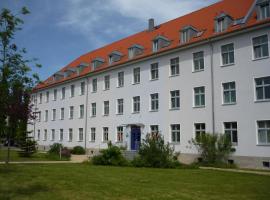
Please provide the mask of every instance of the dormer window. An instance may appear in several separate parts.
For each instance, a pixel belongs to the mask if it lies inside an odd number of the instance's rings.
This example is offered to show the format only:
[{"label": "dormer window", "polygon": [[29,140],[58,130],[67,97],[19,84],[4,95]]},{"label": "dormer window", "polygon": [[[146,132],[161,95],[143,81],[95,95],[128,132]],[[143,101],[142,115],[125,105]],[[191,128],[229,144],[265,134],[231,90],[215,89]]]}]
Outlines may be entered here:
[{"label": "dormer window", "polygon": [[74,73],[76,72],[76,69],[74,68],[70,67],[66,69],[65,73],[65,77],[69,77]]},{"label": "dormer window", "polygon": [[221,14],[215,18],[215,32],[219,33],[227,30],[230,25],[232,24],[233,20],[230,16],[224,13]]},{"label": "dormer window", "polygon": [[118,51],[114,51],[110,54],[109,55],[109,64],[113,64],[111,63],[116,62],[120,60],[122,56],[122,55],[123,54]]},{"label": "dormer window", "polygon": [[88,63],[83,63],[85,62],[81,63],[77,66],[77,74],[80,74],[85,68],[89,66]]},{"label": "dormer window", "polygon": [[62,80],[60,79],[64,78],[64,72],[58,71],[60,72],[56,72],[53,76],[53,80],[55,81]]},{"label": "dormer window", "polygon": [[266,19],[270,17],[270,1],[268,0],[259,0],[257,3],[257,12],[258,20],[261,20]]},{"label": "dormer window", "polygon": [[186,27],[182,28],[180,32],[181,36],[181,43],[185,43],[189,41],[190,39],[198,34],[198,32],[194,27],[190,26],[184,26]]},{"label": "dormer window", "polygon": [[131,59],[143,53],[143,49],[145,49],[140,45],[135,44],[131,46],[128,50],[129,59]]},{"label": "dormer window", "polygon": [[92,69],[94,70],[98,67],[104,63],[104,59],[100,58],[94,58],[96,59],[92,60]]},{"label": "dormer window", "polygon": [[170,45],[170,43],[169,39],[168,39],[165,37],[160,35],[156,37],[153,41],[153,45],[152,49],[153,47],[153,52],[157,52],[158,51],[162,48],[166,47]]}]

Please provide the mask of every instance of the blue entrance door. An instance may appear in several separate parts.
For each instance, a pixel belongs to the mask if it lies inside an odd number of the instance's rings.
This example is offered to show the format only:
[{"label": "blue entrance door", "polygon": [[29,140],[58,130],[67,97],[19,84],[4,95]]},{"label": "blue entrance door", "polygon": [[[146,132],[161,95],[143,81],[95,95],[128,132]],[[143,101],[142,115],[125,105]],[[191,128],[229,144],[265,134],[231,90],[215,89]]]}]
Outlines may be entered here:
[{"label": "blue entrance door", "polygon": [[132,126],[131,129],[131,150],[138,150],[140,145],[141,137],[141,132],[140,127],[136,126]]}]

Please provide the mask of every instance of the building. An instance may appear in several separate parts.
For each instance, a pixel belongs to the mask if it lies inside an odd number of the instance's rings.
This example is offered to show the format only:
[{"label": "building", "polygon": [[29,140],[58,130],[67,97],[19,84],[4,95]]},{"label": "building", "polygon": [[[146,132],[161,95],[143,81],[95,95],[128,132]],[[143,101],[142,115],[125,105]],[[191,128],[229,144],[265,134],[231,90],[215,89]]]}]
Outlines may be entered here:
[{"label": "building", "polygon": [[164,137],[176,150],[181,152],[180,159],[184,162],[191,162],[197,158],[196,149],[190,145],[189,141],[197,135],[205,132],[216,133],[225,133],[229,135],[236,150],[230,160],[243,167],[269,167],[270,159],[270,62],[269,55],[270,15],[269,0],[224,0],[215,4],[178,18],[156,26],[151,18],[148,29],[98,49],[85,54],[78,58],[37,86],[33,94],[33,100],[35,104],[35,111],[38,117],[33,126],[29,127],[38,143],[40,148],[45,149],[50,145],[56,142],[61,142],[64,146],[71,147],[79,145],[89,150],[95,151],[107,147],[108,140],[117,145],[126,146],[128,150],[136,150],[147,133],[159,131]]}]

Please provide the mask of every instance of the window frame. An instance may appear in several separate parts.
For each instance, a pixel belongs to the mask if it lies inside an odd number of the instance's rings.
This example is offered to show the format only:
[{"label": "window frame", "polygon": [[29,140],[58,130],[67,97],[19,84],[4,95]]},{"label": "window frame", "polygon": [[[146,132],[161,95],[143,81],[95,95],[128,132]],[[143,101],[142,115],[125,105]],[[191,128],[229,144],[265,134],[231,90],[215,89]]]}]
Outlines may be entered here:
[{"label": "window frame", "polygon": [[[226,134],[227,134],[226,131],[227,131],[231,132],[229,133],[230,135],[230,139],[233,146],[237,146],[239,142],[239,140],[238,135],[239,137],[238,130],[238,122],[236,121],[230,121],[226,122],[223,122],[223,133]],[[233,141],[233,131],[236,131],[236,136],[237,142]],[[226,128],[226,125],[224,124],[230,124],[230,128]],[[231,124],[236,123],[236,128],[233,128],[233,125]]]},{"label": "window frame", "polygon": [[[159,78],[159,63],[157,62],[150,64],[150,80],[152,81],[160,79]],[[155,77],[152,75],[155,74]]]},{"label": "window frame", "polygon": [[103,88],[104,91],[109,90],[110,90],[110,75],[105,75],[104,78],[104,90]]},{"label": "window frame", "polygon": [[[264,96],[263,94],[264,98],[262,99],[258,99],[257,96],[257,92],[256,79],[270,78],[270,76],[264,76],[262,77],[254,77],[254,101],[257,102],[269,102],[270,100],[270,98],[268,99],[265,98],[265,92],[263,92]],[[268,83],[266,86],[270,87],[270,86]],[[265,91],[265,90],[266,89],[262,90]],[[262,85],[264,86],[266,85]],[[266,87],[262,87],[264,88]]]},{"label": "window frame", "polygon": [[[204,108],[206,105],[206,93],[205,86],[197,86],[199,87],[194,87],[193,90],[193,108]],[[200,95],[200,105],[196,105],[196,96],[195,89],[199,89],[197,88],[204,88],[204,93],[200,93],[197,95]],[[201,99],[202,101],[201,95],[204,95],[204,103],[202,106],[201,102],[202,104]]]},{"label": "window frame", "polygon": [[102,128],[103,132],[102,137],[102,141],[103,143],[107,143],[109,140],[109,127],[104,127]]},{"label": "window frame", "polygon": [[97,111],[96,113],[97,109],[96,106],[96,102],[92,102],[91,105],[91,117],[96,117]]},{"label": "window frame", "polygon": [[70,86],[70,98],[73,98],[75,95],[75,85],[73,84],[71,85]]},{"label": "window frame", "polygon": [[[270,146],[270,141],[269,143],[267,142],[268,138],[267,133],[266,134],[266,143],[260,143],[259,140],[259,129],[258,122],[265,122],[270,121],[270,119],[264,119],[260,120],[256,120],[256,134],[257,142],[257,146]],[[270,131],[270,128],[267,128],[266,126],[267,131],[269,129]]]},{"label": "window frame", "polygon": [[[150,95],[150,111],[153,112],[157,112],[159,109],[159,93],[153,93],[151,94]],[[155,96],[155,98],[152,97]]]},{"label": "window frame", "polygon": [[121,71],[117,73],[117,87],[119,88],[124,87],[124,71]]},{"label": "window frame", "polygon": [[[124,99],[122,98],[118,99],[117,98],[116,112],[117,115],[123,115],[124,111]],[[122,99],[122,102],[119,103],[119,101],[121,101]],[[122,110],[122,112],[118,112],[121,111]]]},{"label": "window frame", "polygon": [[[180,74],[180,58],[178,57],[173,57],[175,58],[171,58],[170,61],[170,68],[169,66],[170,73],[169,71],[170,77],[172,77],[179,76]],[[174,60],[178,60],[178,63],[173,63],[172,65],[172,61]],[[176,70],[175,71],[173,75],[172,70],[173,72],[172,67],[175,67]]]},{"label": "window frame", "polygon": [[[123,143],[124,141],[124,127],[122,126],[117,126],[116,131],[116,142],[119,143]],[[121,129],[123,130],[120,130]]]},{"label": "window frame", "polygon": [[132,82],[133,85],[138,84],[140,84],[141,80],[141,72],[140,67],[137,67],[133,68],[133,84]]},{"label": "window frame", "polygon": [[[270,54],[270,47],[269,42],[270,42],[269,38],[269,34],[267,33],[263,33],[265,34],[261,34],[255,35],[250,38],[251,42],[252,50],[252,60],[255,61],[263,59],[265,59],[269,58]],[[255,55],[253,40],[256,38],[262,37],[263,36],[267,36],[268,53],[268,55],[266,56],[264,56],[256,58]]]},{"label": "window frame", "polygon": [[93,78],[92,81],[92,93],[96,93],[97,91],[97,81],[98,83],[97,78]]},{"label": "window frame", "polygon": [[69,128],[68,135],[68,142],[72,142],[73,138],[73,129],[71,128]]},{"label": "window frame", "polygon": [[[179,110],[181,106],[180,103],[181,105],[180,98],[180,90],[171,90],[170,93],[170,110]],[[177,104],[175,105],[179,104],[179,106],[174,106],[173,108],[173,103],[173,99],[175,99],[175,103],[174,104]],[[177,95],[173,96],[172,95],[173,92],[178,92],[178,97]]]},{"label": "window frame", "polygon": [[[236,56],[235,58],[235,43],[233,42],[228,42],[230,43],[222,44],[220,47],[220,55],[221,61],[220,59],[221,63],[221,67],[232,66],[230,65],[235,65],[236,61],[235,60]],[[228,50],[225,52],[222,51],[222,48],[226,46],[230,46],[228,45],[232,45],[233,47],[233,62],[230,62],[230,54],[232,51],[230,50]],[[223,56],[223,54],[228,54],[228,63],[224,63]]]},{"label": "window frame", "polygon": [[[222,92],[222,105],[233,105],[237,104],[237,93],[236,82],[234,81],[230,81],[226,82],[222,82],[221,84]],[[236,93],[235,94],[235,100],[233,103],[232,101],[228,102],[225,102],[225,92],[229,92],[229,96],[231,101],[232,97],[232,92]],[[230,83],[234,83],[234,89],[232,89],[230,88],[225,90],[224,87],[225,84],[232,84]]]},{"label": "window frame", "polygon": [[84,132],[83,128],[79,128],[78,131],[78,142],[83,142],[84,140]]},{"label": "window frame", "polygon": [[[205,69],[205,59],[204,52],[202,49],[201,51],[197,51],[192,53],[193,58],[192,62],[193,66],[192,71],[193,73],[198,72],[204,71]],[[195,68],[195,61],[198,61],[199,65],[199,69],[197,71]],[[202,57],[198,58],[195,59],[195,54],[200,54],[198,53],[202,53]],[[201,67],[200,60],[202,59],[203,67],[202,69]]]},{"label": "window frame", "polygon": [[135,96],[131,99],[133,100],[132,103],[133,104],[132,109],[132,113],[140,113],[141,109],[140,100],[141,102],[140,96]]},{"label": "window frame", "polygon": [[96,140],[96,127],[91,127],[90,130],[90,134],[89,141],[94,143]]},{"label": "window frame", "polygon": [[109,116],[110,110],[110,103],[107,99],[107,101],[103,101],[103,116]]},{"label": "window frame", "polygon": [[[170,124],[170,130],[171,136],[170,134],[171,138],[171,143],[178,144],[180,144],[181,140],[181,125],[179,124]],[[175,130],[173,130],[173,126],[179,126],[179,129]],[[173,140],[173,134],[177,134],[176,140]],[[179,133],[179,138],[178,135],[178,131]]]}]

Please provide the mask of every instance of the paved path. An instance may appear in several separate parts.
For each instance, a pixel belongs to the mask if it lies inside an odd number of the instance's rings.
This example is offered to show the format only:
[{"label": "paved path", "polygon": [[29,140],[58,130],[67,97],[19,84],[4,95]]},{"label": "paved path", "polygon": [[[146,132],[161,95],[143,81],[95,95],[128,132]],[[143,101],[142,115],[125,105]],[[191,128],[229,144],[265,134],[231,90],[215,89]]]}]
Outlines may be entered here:
[{"label": "paved path", "polygon": [[[8,163],[11,164],[59,164],[66,163],[64,164],[69,163],[83,163],[80,161],[12,161]],[[5,162],[0,162],[0,164],[5,164]]]},{"label": "paved path", "polygon": [[206,167],[198,167],[201,169],[210,170],[225,171],[232,172],[243,173],[254,174],[259,175],[263,175],[270,176],[270,171],[258,171],[239,169],[230,169],[222,168]]}]

